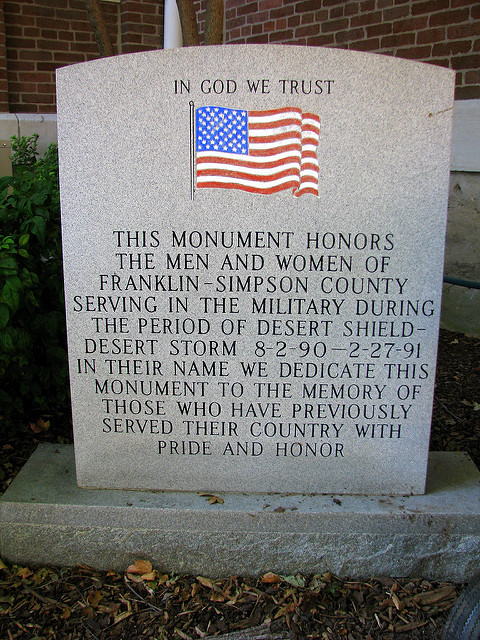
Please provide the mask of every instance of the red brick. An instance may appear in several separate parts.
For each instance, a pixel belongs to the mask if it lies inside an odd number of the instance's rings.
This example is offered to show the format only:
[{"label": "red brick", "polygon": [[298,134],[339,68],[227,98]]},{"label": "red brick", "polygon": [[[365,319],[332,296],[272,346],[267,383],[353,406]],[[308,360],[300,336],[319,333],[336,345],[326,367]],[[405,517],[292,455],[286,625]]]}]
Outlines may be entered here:
[{"label": "red brick", "polygon": [[249,14],[257,11],[258,9],[258,3],[256,2],[252,2],[242,7],[238,7],[237,10],[237,16],[241,16]]},{"label": "red brick", "polygon": [[273,19],[290,16],[294,13],[294,8],[291,6],[286,6],[276,9],[271,9],[270,12],[270,18]]},{"label": "red brick", "polygon": [[429,26],[434,27],[434,26],[458,24],[467,21],[469,17],[469,9],[464,9],[462,10],[444,11],[440,13],[437,13],[430,15],[429,22]]},{"label": "red brick", "polygon": [[423,2],[413,2],[411,8],[411,12],[413,16],[420,14],[428,14],[433,13],[444,10],[450,8],[450,0],[428,0]]},{"label": "red brick", "polygon": [[293,37],[293,31],[291,30],[283,30],[285,31],[271,32],[269,35],[269,42],[285,42],[289,40]]},{"label": "red brick", "polygon": [[55,92],[55,83],[38,83],[36,87],[36,91],[40,94],[54,94]]},{"label": "red brick", "polygon": [[364,38],[364,31],[362,28],[352,29],[353,30],[342,31],[335,34],[335,42],[339,44],[346,44],[344,43],[360,40]]},{"label": "red brick", "polygon": [[69,50],[77,52],[96,54],[99,54],[98,46],[94,43],[78,43]]},{"label": "red brick", "polygon": [[324,33],[331,32],[335,32],[340,30],[345,29],[349,26],[349,21],[345,18],[333,21],[329,21],[322,23],[321,27],[321,31]]},{"label": "red brick", "polygon": [[[303,13],[309,11],[314,11],[319,8],[319,0],[306,0],[296,4],[295,9],[295,13]],[[328,3],[324,0],[323,4],[324,6]],[[338,4],[338,0],[334,0],[336,1],[332,4]]]},{"label": "red brick", "polygon": [[459,100],[468,99],[476,99],[480,98],[480,87],[457,87],[455,94],[455,98]]},{"label": "red brick", "polygon": [[480,85],[480,68],[479,70],[471,71],[467,71],[465,74],[465,84],[476,84]]},{"label": "red brick", "polygon": [[245,42],[255,44],[263,44],[268,43],[268,34],[263,34],[265,35],[260,35],[252,36],[248,38],[244,41],[236,41],[239,42]]},{"label": "red brick", "polygon": [[354,50],[361,51],[378,51],[380,48],[379,43],[379,39],[366,39],[368,40],[363,40],[356,42],[350,43],[349,48]]},{"label": "red brick", "polygon": [[391,22],[383,24],[368,26],[366,28],[367,37],[371,37],[384,35],[388,35],[392,33],[393,26]]},{"label": "red brick", "polygon": [[235,20],[230,20],[226,22],[226,30],[229,31],[236,28],[243,26],[246,22],[246,18],[245,17],[242,17],[238,18],[233,19]]},{"label": "red brick", "polygon": [[252,35],[256,35],[262,33],[263,33],[263,25],[258,25],[252,25]]},{"label": "red brick", "polygon": [[245,25],[245,26],[241,28],[241,36],[248,36],[252,35],[252,29],[251,25]]},{"label": "red brick", "polygon": [[26,37],[31,37],[36,38],[40,36],[40,29],[36,27],[26,27],[25,26],[23,35]]},{"label": "red brick", "polygon": [[34,62],[28,62],[24,60],[15,60],[9,59],[9,63],[8,66],[10,71],[35,71],[36,66]]},{"label": "red brick", "polygon": [[90,33],[76,32],[74,34],[75,41],[82,42],[87,42],[92,41],[93,36],[94,35]]},{"label": "red brick", "polygon": [[449,59],[441,58],[430,58],[427,63],[447,68],[450,68],[450,61]]},{"label": "red brick", "polygon": [[19,72],[18,75],[20,82],[51,82],[51,73],[46,73],[34,72],[36,73],[28,72]]},{"label": "red brick", "polygon": [[465,56],[453,57],[451,61],[452,68],[456,70],[476,69],[480,68],[480,55],[474,54],[475,55]]},{"label": "red brick", "polygon": [[345,7],[341,6],[339,7],[335,7],[331,8],[329,14],[329,18],[332,19],[345,16],[344,15],[344,8]]},{"label": "red brick", "polygon": [[[57,18],[49,19],[41,17],[36,20],[36,25],[42,28],[61,30],[59,29],[67,30],[71,29],[76,30],[79,23],[72,23],[67,20],[62,20]],[[84,22],[82,24],[84,29],[90,23]]]},{"label": "red brick", "polygon": [[360,10],[363,12],[372,11],[375,7],[375,1],[373,0],[364,0],[360,5]]},{"label": "red brick", "polygon": [[334,42],[334,37],[332,33],[328,35],[320,35],[307,38],[307,46],[323,46],[335,43]]},{"label": "red brick", "polygon": [[72,20],[85,20],[85,12],[76,10],[64,9],[57,9],[55,13],[56,16],[61,19]]},{"label": "red brick", "polygon": [[36,47],[42,50],[49,50],[65,51],[69,49],[69,46],[67,42],[63,42],[58,40],[48,40],[38,39]]},{"label": "red brick", "polygon": [[[23,103],[27,103],[34,104],[40,101],[39,98],[40,98],[39,94],[35,93],[21,93],[21,99]],[[54,102],[54,98],[53,95],[47,96],[49,95],[41,95],[41,102],[45,104]]]},{"label": "red brick", "polygon": [[266,9],[277,8],[282,6],[282,0],[260,0],[259,5],[259,10],[261,11]]},{"label": "red brick", "polygon": [[[318,23],[321,20],[316,20],[315,17],[315,13],[313,12],[308,12],[300,15],[301,21],[302,25]],[[321,21],[327,20],[328,18],[328,11],[325,10],[323,19]]]},{"label": "red brick", "polygon": [[471,17],[474,19],[480,19],[480,4],[477,4],[471,7]]},{"label": "red brick", "polygon": [[452,26],[447,28],[447,38],[456,40],[457,39],[470,38],[473,36],[480,36],[480,22],[476,22],[463,25]]},{"label": "red brick", "polygon": [[19,14],[22,12],[22,8],[18,2],[5,2],[4,5],[4,13],[7,14]]},{"label": "red brick", "polygon": [[8,37],[12,36],[13,37],[22,37],[24,34],[24,27],[20,25],[7,25],[9,24],[5,25],[6,35]]},{"label": "red brick", "polygon": [[393,23],[393,32],[396,33],[408,32],[421,30],[427,27],[428,21],[428,16],[422,16],[420,17],[412,18],[404,20],[400,20]]},{"label": "red brick", "polygon": [[275,22],[277,31],[283,30],[287,28],[287,22],[286,18],[281,18],[283,19],[277,19]]},{"label": "red brick", "polygon": [[22,5],[22,15],[27,16],[38,16],[49,17],[53,18],[55,15],[55,10],[51,8],[42,7],[30,5]]},{"label": "red brick", "polygon": [[54,60],[60,62],[67,64],[81,62],[85,59],[83,55],[78,53],[66,52],[54,52]]},{"label": "red brick", "polygon": [[347,2],[344,6],[344,15],[347,16],[351,16],[357,14],[359,11],[359,4],[358,0],[353,2]]},{"label": "red brick", "polygon": [[480,39],[476,40],[475,40],[473,44],[473,51],[480,51]]},{"label": "red brick", "polygon": [[141,15],[134,12],[125,12],[121,14],[121,17],[122,23],[136,24],[140,24],[142,21],[142,17]]},{"label": "red brick", "polygon": [[295,30],[295,37],[301,37],[317,35],[318,34],[320,29],[320,25],[316,24],[317,25],[308,25],[300,27],[296,29]]},{"label": "red brick", "polygon": [[382,23],[382,11],[375,11],[377,12],[366,13],[357,15],[351,17],[351,26],[356,27]]},{"label": "red brick", "polygon": [[412,34],[400,34],[389,36],[383,37],[381,40],[381,47],[390,49],[391,48],[395,48],[400,46],[411,45],[415,44],[415,34],[411,33]]},{"label": "red brick", "polygon": [[36,68],[40,71],[47,71],[54,72],[58,67],[63,65],[56,62],[38,62],[36,66]]},{"label": "red brick", "polygon": [[35,40],[21,37],[7,37],[7,45],[9,48],[24,49],[35,49]]},{"label": "red brick", "polygon": [[383,9],[383,20],[386,22],[397,20],[409,16],[409,7],[405,6],[399,6],[389,9]]},{"label": "red brick", "polygon": [[264,11],[262,12],[257,12],[246,16],[247,23],[260,23],[266,21],[269,17],[269,13],[268,11]]},{"label": "red brick", "polygon": [[11,81],[10,83],[9,81],[9,86],[10,90],[14,93],[18,92],[19,93],[23,91],[28,92],[35,92],[36,90],[36,83],[27,83],[17,82]]},{"label": "red brick", "polygon": [[416,35],[416,40],[417,44],[422,44],[438,42],[444,41],[446,38],[446,30],[443,26],[443,28],[430,29],[418,32]]},{"label": "red brick", "polygon": [[325,8],[325,10],[316,11],[314,15],[314,22],[322,22],[328,19],[328,12]]},{"label": "red brick", "polygon": [[40,35],[41,37],[47,39],[53,39],[57,36],[57,31],[53,29],[42,29]]},{"label": "red brick", "polygon": [[472,41],[459,41],[457,42],[451,42],[436,44],[433,46],[432,55],[436,57],[441,56],[450,56],[459,54],[464,53],[470,53],[472,46]]},{"label": "red brick", "polygon": [[411,48],[399,49],[397,51],[397,56],[410,59],[422,60],[427,59],[431,56],[431,46],[424,45],[420,47],[416,46]]},{"label": "red brick", "polygon": [[293,15],[295,16],[290,16],[287,21],[287,25],[290,27],[295,27],[299,25],[301,20],[299,15]]}]

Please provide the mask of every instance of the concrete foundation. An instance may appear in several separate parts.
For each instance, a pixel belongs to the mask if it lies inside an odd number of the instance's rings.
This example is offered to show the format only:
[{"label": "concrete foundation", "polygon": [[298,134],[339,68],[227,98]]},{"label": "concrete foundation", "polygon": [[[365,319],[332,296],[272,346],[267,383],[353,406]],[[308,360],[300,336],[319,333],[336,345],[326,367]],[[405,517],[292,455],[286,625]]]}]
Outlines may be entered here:
[{"label": "concrete foundation", "polygon": [[231,574],[259,575],[269,570],[280,574],[332,572],[341,576],[364,578],[375,575],[407,576],[441,580],[467,581],[477,572],[480,560],[480,473],[466,454],[439,452],[430,454],[427,494],[423,496],[390,497],[262,494],[222,494],[223,504],[209,504],[206,498],[194,493],[157,492],[78,489],[75,480],[74,456],[72,445],[43,445],[39,447],[0,501],[0,554],[4,559],[18,563],[66,565],[86,563],[97,568],[123,570],[136,559],[149,559],[157,569],[169,572],[223,576]]}]

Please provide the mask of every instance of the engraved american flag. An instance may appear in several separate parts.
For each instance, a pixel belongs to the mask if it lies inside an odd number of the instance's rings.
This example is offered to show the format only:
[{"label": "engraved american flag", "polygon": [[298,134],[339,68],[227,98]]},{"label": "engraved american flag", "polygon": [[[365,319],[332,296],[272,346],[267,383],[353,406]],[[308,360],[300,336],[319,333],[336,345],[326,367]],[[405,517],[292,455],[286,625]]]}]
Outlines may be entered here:
[{"label": "engraved american flag", "polygon": [[254,111],[208,106],[196,108],[196,188],[215,188],[238,189],[254,193],[269,194],[288,189],[297,197],[307,193],[319,196],[319,168],[317,155],[320,127],[319,115],[303,112],[300,108],[290,107],[261,111]]}]

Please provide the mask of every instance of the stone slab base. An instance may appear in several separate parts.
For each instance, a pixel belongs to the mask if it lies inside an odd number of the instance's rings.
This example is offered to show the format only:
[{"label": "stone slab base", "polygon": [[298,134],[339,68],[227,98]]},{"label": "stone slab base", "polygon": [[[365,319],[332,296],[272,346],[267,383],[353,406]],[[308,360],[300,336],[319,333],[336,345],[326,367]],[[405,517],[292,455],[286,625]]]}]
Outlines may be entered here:
[{"label": "stone slab base", "polygon": [[76,484],[73,445],[40,445],[0,501],[0,555],[11,563],[73,565],[83,562],[100,569],[123,570],[136,559],[150,560],[161,571],[218,577],[232,574],[257,575],[270,571],[285,575],[300,572],[304,574],[331,571],[337,575],[357,579],[380,575],[420,577],[440,580],[467,581],[477,572],[480,561],[480,473],[466,454],[437,452],[430,455],[426,495],[401,497],[265,494],[222,494],[223,504],[209,504],[206,498],[194,493],[78,489]]}]

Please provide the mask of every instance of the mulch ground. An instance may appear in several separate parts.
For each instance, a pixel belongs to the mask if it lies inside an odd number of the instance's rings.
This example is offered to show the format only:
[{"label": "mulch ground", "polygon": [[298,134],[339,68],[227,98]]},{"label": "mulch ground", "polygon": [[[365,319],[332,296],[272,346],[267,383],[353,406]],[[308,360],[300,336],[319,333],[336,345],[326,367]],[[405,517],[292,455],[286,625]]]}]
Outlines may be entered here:
[{"label": "mulch ground", "polygon": [[[400,638],[438,640],[449,612],[463,586],[429,581],[419,576],[396,578],[379,576],[362,582],[341,579],[331,574],[280,576],[270,573],[258,578],[235,576],[213,581],[207,576],[181,576],[161,574],[147,562],[140,560],[122,573],[99,571],[86,566],[63,568],[18,566],[0,561],[0,638],[42,640],[52,638],[60,640],[146,638],[165,640],[209,638],[277,638],[333,640],[392,640]],[[480,468],[480,339],[441,331],[431,442],[431,450],[467,451]],[[66,418],[44,416],[21,425],[0,447],[0,492],[4,491],[40,442],[71,442],[71,429]]]}]

